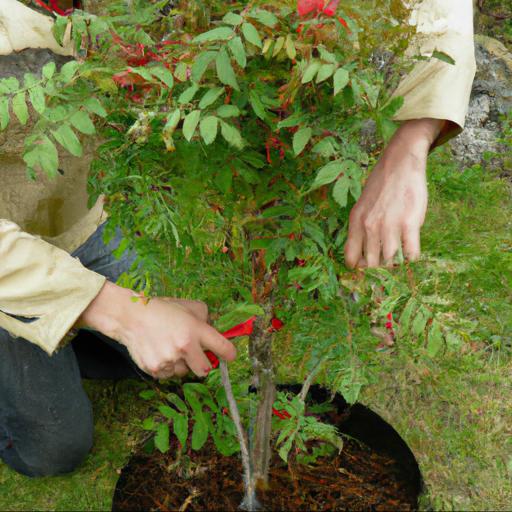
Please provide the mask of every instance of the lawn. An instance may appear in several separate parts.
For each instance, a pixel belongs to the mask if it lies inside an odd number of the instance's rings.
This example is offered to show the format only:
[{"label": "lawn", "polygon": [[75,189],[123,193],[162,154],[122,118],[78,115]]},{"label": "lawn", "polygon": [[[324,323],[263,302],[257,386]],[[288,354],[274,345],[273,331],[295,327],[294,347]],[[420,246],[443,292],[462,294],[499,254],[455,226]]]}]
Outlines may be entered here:
[{"label": "lawn", "polygon": [[[404,340],[394,351],[382,352],[370,348],[379,344],[366,330],[354,331],[352,344],[370,347],[367,364],[378,366],[378,378],[363,388],[361,401],[369,405],[393,425],[408,443],[418,459],[426,484],[423,506],[446,510],[508,510],[512,501],[512,207],[510,183],[476,167],[461,173],[450,162],[448,150],[442,150],[431,158],[429,171],[430,203],[429,215],[423,231],[423,260],[407,269],[399,268],[392,272],[408,282],[424,302],[439,305],[448,320],[452,314],[465,320],[463,343],[457,350],[443,351],[434,358],[425,357],[424,350],[415,340]],[[79,470],[68,476],[33,480],[20,476],[0,464],[0,510],[109,510],[117,477],[140,436],[139,424],[149,406],[137,395],[146,384],[126,380],[115,386],[108,382],[87,382],[86,387],[95,407],[96,429],[96,447]],[[285,344],[280,349],[281,373],[298,372],[288,361]]]}]

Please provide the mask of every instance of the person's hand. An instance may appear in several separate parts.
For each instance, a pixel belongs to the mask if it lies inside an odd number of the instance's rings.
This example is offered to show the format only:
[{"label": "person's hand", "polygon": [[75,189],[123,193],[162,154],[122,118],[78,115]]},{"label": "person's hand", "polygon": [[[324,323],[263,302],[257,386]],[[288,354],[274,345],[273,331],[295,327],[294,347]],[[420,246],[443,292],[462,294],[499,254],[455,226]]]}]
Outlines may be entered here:
[{"label": "person's hand", "polygon": [[99,294],[81,316],[78,324],[96,329],[126,346],[133,360],[142,370],[156,378],[162,379],[186,374],[191,369],[197,376],[206,376],[211,369],[211,364],[203,351],[210,350],[220,358],[229,361],[236,357],[236,347],[207,323],[208,311],[205,303],[169,298],[158,298],[133,300],[134,293],[107,281]]},{"label": "person's hand", "polygon": [[440,132],[443,122],[431,118],[405,122],[396,132],[367,181],[360,197],[350,213],[348,238],[345,247],[345,259],[347,267],[377,267],[382,264],[389,266],[402,245],[404,256],[410,260],[417,260],[420,255],[420,229],[424,222],[427,208],[426,162],[430,146]]}]

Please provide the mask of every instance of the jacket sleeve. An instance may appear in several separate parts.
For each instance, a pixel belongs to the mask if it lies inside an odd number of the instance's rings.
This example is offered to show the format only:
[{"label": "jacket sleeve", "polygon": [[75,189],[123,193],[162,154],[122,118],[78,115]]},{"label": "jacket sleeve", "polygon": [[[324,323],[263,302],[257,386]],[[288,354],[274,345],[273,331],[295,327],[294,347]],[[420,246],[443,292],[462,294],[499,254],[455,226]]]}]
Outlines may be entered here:
[{"label": "jacket sleeve", "polygon": [[104,277],[83,267],[79,261],[64,251],[42,240],[23,231],[15,224],[7,220],[0,219],[0,326],[15,336],[22,337],[39,346],[49,354],[53,353],[81,314],[98,294],[105,282]]},{"label": "jacket sleeve", "polygon": [[[400,83],[393,96],[403,96],[404,103],[393,119],[399,121],[424,118],[442,119],[446,121],[444,128],[432,147],[439,145],[460,133],[463,129],[476,69],[474,50],[473,23],[473,0],[423,0],[412,12],[410,23],[416,25],[417,33],[409,49],[410,55],[421,55],[429,59],[419,61],[413,69]],[[436,50],[449,56],[456,62],[452,64],[431,56]]]}]

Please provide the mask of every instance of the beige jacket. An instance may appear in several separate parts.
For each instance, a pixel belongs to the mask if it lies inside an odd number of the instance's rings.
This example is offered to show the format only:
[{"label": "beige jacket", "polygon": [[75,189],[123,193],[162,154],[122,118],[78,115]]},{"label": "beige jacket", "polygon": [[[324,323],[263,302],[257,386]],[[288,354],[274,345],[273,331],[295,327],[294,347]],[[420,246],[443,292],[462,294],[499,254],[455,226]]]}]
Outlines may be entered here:
[{"label": "beige jacket", "polygon": [[[39,346],[51,355],[57,349],[80,315],[101,290],[105,278],[85,268],[69,254],[88,238],[102,221],[102,204],[97,204],[91,211],[87,209],[86,183],[88,168],[88,160],[63,156],[62,163],[64,174],[52,181],[40,176],[36,182],[28,182],[20,156],[22,136],[10,128],[6,133],[0,133],[0,327]],[[431,56],[434,49],[444,52],[456,60],[455,66],[436,59],[421,61],[401,83],[395,94],[405,97],[405,103],[396,116],[396,121],[430,117],[448,121],[438,143],[442,142],[462,130],[476,67],[474,58],[472,0],[424,0],[413,12],[412,23],[416,23],[419,34],[413,52]],[[57,46],[50,33],[52,21],[47,17],[31,10],[15,0],[0,0],[0,56],[28,48],[48,48],[61,53],[71,53]],[[29,324],[14,317],[37,318]]]}]

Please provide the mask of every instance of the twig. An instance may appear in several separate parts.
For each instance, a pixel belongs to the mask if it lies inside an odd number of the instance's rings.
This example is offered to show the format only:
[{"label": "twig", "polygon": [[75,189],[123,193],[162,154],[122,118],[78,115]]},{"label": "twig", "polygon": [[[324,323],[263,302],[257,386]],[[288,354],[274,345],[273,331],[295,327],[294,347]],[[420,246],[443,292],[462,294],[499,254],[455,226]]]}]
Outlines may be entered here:
[{"label": "twig", "polygon": [[233,392],[226,361],[221,361],[220,364],[222,383],[225,390],[229,408],[236,430],[237,435],[241,450],[242,465],[244,472],[245,496],[243,501],[240,507],[246,510],[251,511],[258,510],[260,506],[256,497],[254,485],[254,480],[252,476],[252,471],[246,436],[242,425],[238,408]]},{"label": "twig", "polygon": [[313,369],[308,376],[303,385],[300,393],[299,398],[302,403],[305,403],[306,398],[313,381],[316,376],[329,356],[329,354],[327,354],[315,365]]}]

